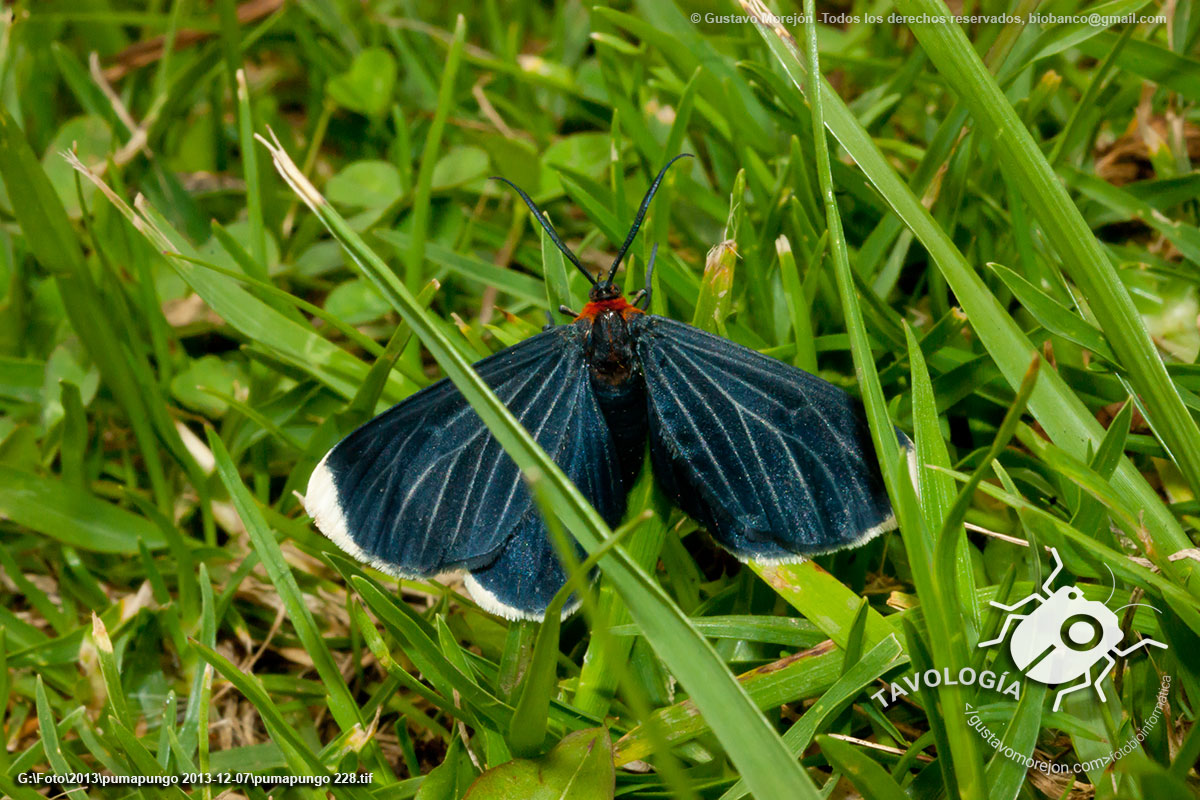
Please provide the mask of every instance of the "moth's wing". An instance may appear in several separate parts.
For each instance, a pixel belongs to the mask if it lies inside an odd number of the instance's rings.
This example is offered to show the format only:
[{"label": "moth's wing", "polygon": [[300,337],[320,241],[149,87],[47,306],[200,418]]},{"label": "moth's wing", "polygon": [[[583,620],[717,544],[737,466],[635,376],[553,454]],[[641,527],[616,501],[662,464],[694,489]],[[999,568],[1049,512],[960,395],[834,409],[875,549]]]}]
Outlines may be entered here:
[{"label": "moth's wing", "polygon": [[[496,558],[488,564],[471,569],[466,579],[468,590],[477,603],[487,611],[512,619],[543,619],[545,609],[566,580],[566,574],[541,517],[535,510],[523,518]],[[603,417],[590,390],[589,379],[582,380],[590,403],[581,403],[569,420],[565,440],[570,444],[555,461],[611,527],[616,527],[624,514],[626,497],[616,450]],[[578,597],[572,596],[562,610],[564,618],[578,609]],[[575,554],[581,562],[586,554],[576,543]]]},{"label": "moth's wing", "polygon": [[[650,315],[635,318],[633,333],[647,388],[651,453],[656,477],[685,511],[705,525],[719,542],[740,558],[764,561],[791,561],[860,544],[895,525],[861,406],[845,392],[822,379],[697,328],[665,318]],[[898,432],[901,445],[911,448],[909,440]]]},{"label": "moth's wing", "polygon": [[[364,425],[333,448],[312,472],[304,503],[320,529],[345,551],[383,571],[402,577],[424,577],[454,568],[483,569],[501,559],[509,542],[515,540],[528,552],[549,553],[545,529],[517,467],[455,387],[444,380],[418,392]],[[582,342],[583,332],[572,326],[558,326],[479,362],[473,367],[541,446],[560,465],[607,520],[618,521],[625,505],[612,440],[591,388]],[[510,597],[528,606],[526,591]]]},{"label": "moth's wing", "polygon": [[[493,562],[466,573],[465,584],[470,595],[480,607],[489,612],[510,619],[524,619],[543,620],[546,609],[555,594],[566,581],[565,571],[540,519],[530,521],[515,533]],[[564,617],[577,610],[578,600],[573,596],[564,608]],[[576,545],[577,555],[581,561],[583,557]]]}]

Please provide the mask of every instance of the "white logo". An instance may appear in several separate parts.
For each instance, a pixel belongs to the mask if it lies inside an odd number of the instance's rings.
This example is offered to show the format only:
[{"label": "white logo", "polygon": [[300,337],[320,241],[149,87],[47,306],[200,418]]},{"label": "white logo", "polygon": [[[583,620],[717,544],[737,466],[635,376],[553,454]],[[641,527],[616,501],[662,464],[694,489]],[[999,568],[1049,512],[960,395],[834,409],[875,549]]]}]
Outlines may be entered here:
[{"label": "white logo", "polygon": [[[979,648],[1002,643],[1012,623],[1019,621],[1011,639],[1009,651],[1017,667],[1029,678],[1048,685],[1057,685],[1083,677],[1082,681],[1058,692],[1052,709],[1057,711],[1065,695],[1093,685],[1102,703],[1106,699],[1101,683],[1115,664],[1113,655],[1123,657],[1146,644],[1166,649],[1167,645],[1147,637],[1124,649],[1118,647],[1123,635],[1117,615],[1103,603],[1084,599],[1082,591],[1075,585],[1052,590],[1052,583],[1063,567],[1056,549],[1050,548],[1056,566],[1042,586],[1045,596],[1036,592],[1009,606],[991,600],[991,605],[1007,612],[1012,612],[1034,600],[1040,603],[1030,614],[1008,614],[996,639],[980,642]],[[1106,662],[1093,681],[1092,669],[1101,661]]]}]

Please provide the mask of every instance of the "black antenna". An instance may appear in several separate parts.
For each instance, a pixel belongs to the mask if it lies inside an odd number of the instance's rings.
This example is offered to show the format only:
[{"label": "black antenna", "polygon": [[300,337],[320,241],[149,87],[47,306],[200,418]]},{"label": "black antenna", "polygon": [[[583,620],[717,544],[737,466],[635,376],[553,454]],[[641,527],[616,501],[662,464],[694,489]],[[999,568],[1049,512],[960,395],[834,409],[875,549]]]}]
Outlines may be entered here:
[{"label": "black antenna", "polygon": [[689,153],[682,153],[671,159],[660,171],[644,197],[632,226],[611,267],[605,280],[606,284],[611,284],[618,268],[627,251],[631,245],[642,223],[651,201],[670,166],[682,157],[695,157]]},{"label": "black antenna", "polygon": [[536,219],[560,251],[566,256],[568,260],[584,274],[592,285],[597,285],[597,278],[583,266],[577,257],[564,243],[541,211],[530,197],[521,189],[506,178],[499,176],[491,176],[491,179],[502,181],[515,190],[531,211]]},{"label": "black antenna", "polygon": [[652,276],[659,243],[655,243],[652,248],[651,256],[646,267],[645,287],[637,293],[634,305],[640,308],[644,309],[648,307],[650,302],[652,290]]}]

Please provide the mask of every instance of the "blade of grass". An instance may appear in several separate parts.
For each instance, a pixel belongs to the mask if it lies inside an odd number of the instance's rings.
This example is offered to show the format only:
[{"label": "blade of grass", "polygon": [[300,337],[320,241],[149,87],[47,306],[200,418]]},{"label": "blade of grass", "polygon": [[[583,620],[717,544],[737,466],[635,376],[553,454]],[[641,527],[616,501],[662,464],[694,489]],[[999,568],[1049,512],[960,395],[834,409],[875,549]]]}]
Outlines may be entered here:
[{"label": "blade of grass", "polygon": [[[394,331],[385,349],[379,356],[371,368],[359,389],[343,413],[345,421],[351,427],[357,427],[370,419],[385,389],[388,374],[398,365],[400,356],[411,340],[412,332],[406,323],[401,322]],[[421,290],[416,299],[421,306],[427,308],[440,285],[436,280],[432,280]]]},{"label": "blade of grass", "polygon": [[559,308],[563,306],[571,307],[572,300],[569,289],[568,281],[569,277],[564,255],[552,242],[544,229],[540,229],[543,272],[547,305],[551,315],[556,314]]},{"label": "blade of grass", "polygon": [[146,519],[48,476],[40,476],[0,465],[0,513],[11,520],[79,549],[97,552],[133,554],[137,552],[139,539],[155,550],[167,545],[160,530]]},{"label": "blade of grass", "polygon": [[455,691],[464,699],[465,707],[457,716],[464,716],[464,712],[478,717],[498,731],[505,730],[511,720],[512,708],[480,686],[472,677],[450,661],[435,641],[436,634],[430,635],[417,624],[412,611],[384,592],[375,584],[364,577],[351,577],[351,582],[368,606],[385,625],[407,645],[405,652],[426,678],[441,690],[442,696],[451,696]]},{"label": "blade of grass", "polygon": [[215,432],[208,430],[208,443],[216,462],[218,473],[228,492],[267,573],[277,591],[300,641],[309,655],[328,693],[328,704],[331,714],[344,731],[363,724],[358,707],[318,628],[301,590],[258,506],[243,483],[220,437]]},{"label": "blade of grass", "polygon": [[[780,596],[841,647],[847,646],[850,629],[862,599],[830,573],[811,560],[796,564],[764,565],[752,562],[747,565]],[[868,607],[864,627],[864,643],[871,648],[893,632],[892,624],[876,610]]]},{"label": "blade of grass", "polygon": [[813,374],[817,371],[817,360],[814,341],[814,332],[811,320],[811,305],[803,286],[798,267],[789,240],[782,234],[775,242],[776,250],[779,259],[780,271],[789,309],[791,313],[793,335],[796,345],[796,352],[793,358],[793,365]]},{"label": "blade of grass", "polygon": [[[1174,582],[1141,566],[1119,551],[1108,547],[1071,527],[1065,520],[1040,508],[1019,495],[986,482],[978,484],[978,490],[1019,511],[1028,512],[1030,516],[1049,526],[1068,539],[1087,549],[1095,558],[1103,560],[1113,569],[1114,574],[1135,585],[1161,594],[1193,630],[1200,629],[1200,602]],[[929,467],[940,470],[957,480],[965,483],[971,479],[971,475],[955,470]]]},{"label": "blade of grass", "polygon": [[[987,765],[988,784],[996,800],[1016,800],[1026,783],[1026,769],[1023,758],[1032,757],[1042,723],[1043,706],[1047,693],[1047,686],[1031,682],[1024,686],[1020,700],[1016,703],[1010,720],[1002,737],[1001,743]],[[1004,750],[1010,747],[1020,756],[1015,758],[1006,757]]]},{"label": "blade of grass", "polygon": [[433,174],[447,117],[454,102],[455,83],[463,51],[466,33],[465,18],[460,13],[456,19],[453,37],[447,54],[434,115],[427,132],[416,179],[413,199],[410,241],[405,260],[407,286],[415,290],[420,282],[425,255],[426,238],[430,211],[430,202]]},{"label": "blade of grass", "polygon": [[[619,683],[618,678],[625,670],[633,644],[632,640],[614,641],[612,637],[593,635],[583,658],[573,703],[580,711],[599,717],[607,716]],[[659,556],[667,533],[665,517],[669,512],[665,499],[657,488],[650,470],[644,468],[627,499],[627,513],[636,514],[641,509],[651,509],[655,517],[641,529],[639,536],[627,543],[627,550],[643,569],[651,570]],[[629,611],[610,582],[602,577],[597,594],[594,628],[610,628],[630,621]]]},{"label": "blade of grass", "polygon": [[1178,220],[1172,220],[1152,205],[1134,194],[1099,178],[1074,169],[1064,167],[1060,171],[1069,184],[1090,198],[1126,219],[1143,222],[1165,237],[1189,260],[1194,264],[1200,265],[1200,228]]},{"label": "blade of grass", "polygon": [[[107,320],[100,295],[85,262],[63,205],[15,120],[5,112],[0,118],[0,172],[7,186],[22,187],[22,201],[13,205],[13,210],[30,249],[39,261],[53,274],[71,325],[99,368],[105,382],[125,409],[140,450],[147,463],[146,471],[159,509],[169,511],[172,503],[151,421],[151,414],[133,372],[124,356],[125,351]],[[159,431],[169,438],[170,433]]]},{"label": "blade of grass", "polygon": [[1007,411],[991,444],[973,473],[969,482],[960,489],[952,505],[945,515],[934,556],[934,572],[941,575],[952,563],[953,556],[950,543],[958,540],[957,531],[962,531],[962,524],[969,506],[973,502],[975,491],[987,473],[989,467],[1007,446],[1017,429],[1040,372],[1041,357],[1035,352],[1025,377],[1012,404]]},{"label": "blade of grass", "polygon": [[[815,697],[829,689],[843,672],[843,653],[827,640],[816,646],[739,675],[738,679],[756,706],[766,709]],[[615,744],[615,758],[619,766],[653,754],[653,738],[650,729],[653,724],[665,735],[667,743],[677,746],[694,739],[711,730],[708,720],[698,714],[695,702],[691,698],[654,710],[652,717],[632,729]]]},{"label": "blade of grass", "polygon": [[827,735],[817,737],[818,745],[833,768],[845,776],[862,795],[870,800],[904,800],[908,796],[885,769],[863,751],[840,739]]},{"label": "blade of grass", "polygon": [[[693,617],[693,624],[705,637],[735,639],[780,645],[791,648],[808,649],[826,638],[810,621],[791,617],[767,617],[755,615],[715,616]],[[616,636],[635,636],[638,632],[635,625],[613,626],[609,631]]]},{"label": "blade of grass", "polygon": [[[570,569],[567,582],[555,594],[547,608],[536,639],[533,655],[525,675],[511,721],[508,738],[513,754],[518,757],[528,757],[540,753],[544,744],[551,697],[555,694],[560,627],[566,602],[574,593],[582,597],[587,588],[587,577],[609,550],[636,530],[653,515],[648,511],[614,530],[612,537],[575,568]],[[555,517],[549,500],[545,495],[543,478],[535,477],[528,481],[547,525],[553,544],[565,553],[572,543]]]},{"label": "blade of grass", "polygon": [[[949,453],[938,423],[936,400],[922,349],[910,327],[905,324],[911,375],[914,442],[918,464],[951,467]],[[945,512],[955,500],[954,483],[947,476],[929,469],[921,469],[918,476],[918,495],[929,530],[945,530]],[[968,641],[974,641],[980,621],[972,562],[970,556],[971,545],[961,529],[952,531],[958,542],[955,569],[955,579],[958,584],[958,596],[967,612],[965,622],[972,628],[968,632]]]},{"label": "blade of grass", "polygon": [[[873,681],[907,660],[896,634],[892,634],[876,645],[843,674],[818,700],[806,709],[803,715],[784,735],[784,741],[799,758],[807,749],[820,729],[832,721]],[[744,780],[740,780],[723,794],[719,800],[739,800],[748,794]]]},{"label": "blade of grass", "polygon": [[[253,145],[253,135],[254,125],[249,90],[244,69],[235,67],[235,82],[238,111],[238,129],[240,152],[243,163],[243,175],[246,188],[246,207],[250,228],[251,260],[256,272],[251,276],[262,280],[267,279],[267,234],[264,228],[262,201],[257,149]],[[231,0],[226,0],[222,5],[232,6]]]},{"label": "blade of grass", "polygon": [[[1121,68],[1158,85],[1177,92],[1193,102],[1200,102],[1200,61],[1194,58],[1178,54],[1150,41],[1134,39],[1130,41],[1122,51],[1118,64]],[[1076,45],[1080,50],[1093,58],[1102,58],[1116,46],[1120,35],[1109,31],[1103,31],[1094,36],[1082,40]]]},{"label": "blade of grass", "polygon": [[[809,86],[819,87],[810,93],[818,179],[825,207],[833,264],[858,382],[862,390],[873,441],[913,571],[913,582],[922,600],[937,665],[956,672],[970,663],[956,584],[938,579],[946,573],[931,571],[936,553],[945,547],[953,558],[958,538],[948,536],[944,529],[940,539],[933,539],[921,513],[908,475],[898,468],[902,462],[894,427],[889,419],[859,303],[834,189],[826,138],[816,28],[815,0],[805,0]],[[941,757],[952,756],[960,797],[981,799],[987,796],[977,738],[973,738],[960,716],[950,715],[929,715],[930,724],[945,726],[951,752]],[[944,711],[962,706],[965,692],[961,686],[942,686],[938,693]]]},{"label": "blade of grass", "polygon": [[[503,269],[470,255],[458,253],[433,242],[427,242],[424,249],[425,257],[438,266],[486,286],[493,286],[515,298],[540,306],[546,302],[546,291],[541,281],[513,270]],[[400,252],[406,252],[414,241],[412,233],[398,230],[374,230],[374,236],[394,247]]]},{"label": "blade of grass", "polygon": [[132,720],[116,661],[111,640],[102,620],[93,611],[92,618],[93,632],[92,637],[97,651],[101,674],[106,688],[108,701],[114,715],[121,723],[129,726]]},{"label": "blade of grass", "polygon": [[[258,676],[245,673],[218,652],[193,640],[193,645],[202,657],[239,691],[257,710],[264,725],[271,735],[271,740],[280,747],[293,774],[315,776],[329,776],[329,771],[318,759],[294,725],[288,722]],[[352,785],[328,786],[333,793],[358,800],[368,800],[369,796],[365,789]]]},{"label": "blade of grass", "polygon": [[1038,322],[1049,331],[1081,346],[1114,364],[1116,360],[1102,333],[1014,271],[995,263],[988,263],[1017,299]]},{"label": "blade of grass", "polygon": [[[59,735],[41,676],[36,678],[36,699],[38,726],[42,736],[41,744],[52,772],[61,775],[66,775],[73,772],[62,750]],[[71,798],[89,798],[88,792],[77,786],[75,788],[65,789],[65,793]]]}]

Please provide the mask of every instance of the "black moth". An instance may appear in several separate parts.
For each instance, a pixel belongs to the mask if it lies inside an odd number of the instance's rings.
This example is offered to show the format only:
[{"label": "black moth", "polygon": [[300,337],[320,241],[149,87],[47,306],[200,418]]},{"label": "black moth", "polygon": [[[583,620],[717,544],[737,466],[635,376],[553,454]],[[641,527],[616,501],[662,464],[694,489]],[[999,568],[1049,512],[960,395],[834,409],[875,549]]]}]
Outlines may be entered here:
[{"label": "black moth", "polygon": [[[610,525],[619,524],[648,439],[654,477],[665,492],[738,559],[784,563],[861,544],[895,525],[860,404],[842,390],[817,377],[692,326],[642,311],[649,287],[629,304],[612,280],[667,169],[679,156],[664,166],[645,195],[629,233],[603,281],[592,276],[565,245],[530,198],[509,181],[562,252],[592,283],[588,303],[570,324],[556,326],[474,364],[474,368]],[[322,532],[348,553],[395,577],[426,577],[451,570],[467,570],[466,587],[480,607],[508,618],[539,619],[566,576],[520,472],[452,383],[445,379],[416,393],[353,432],[327,454],[310,477],[304,504]],[[903,447],[912,444],[898,432]]]}]

